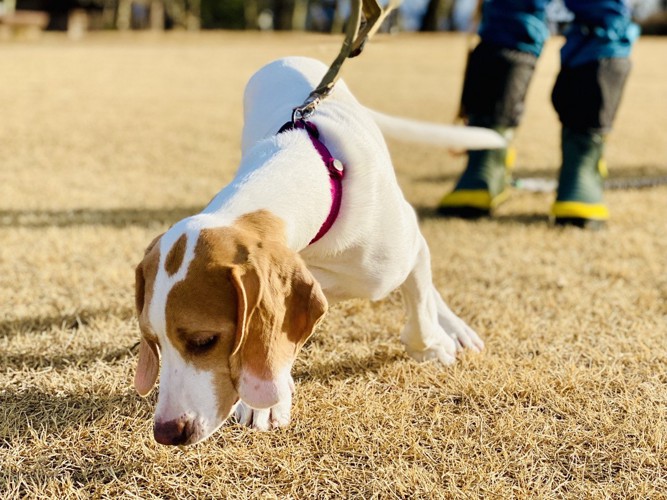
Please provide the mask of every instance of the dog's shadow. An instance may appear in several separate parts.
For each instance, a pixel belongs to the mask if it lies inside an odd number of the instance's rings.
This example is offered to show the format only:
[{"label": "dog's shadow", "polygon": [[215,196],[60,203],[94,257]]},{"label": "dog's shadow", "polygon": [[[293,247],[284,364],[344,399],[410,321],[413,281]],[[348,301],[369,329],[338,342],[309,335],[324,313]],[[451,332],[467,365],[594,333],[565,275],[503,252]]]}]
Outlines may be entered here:
[{"label": "dog's shadow", "polygon": [[[6,350],[0,353],[0,364],[4,369],[27,370],[41,370],[46,369],[58,371],[73,366],[84,368],[101,361],[105,363],[115,363],[127,357],[133,356],[133,346],[111,346],[107,344],[101,343],[86,349],[83,353],[79,350],[69,352],[66,346],[59,346],[58,350],[52,354],[44,354],[35,349],[19,349],[14,352]],[[11,339],[20,335],[24,336],[48,334],[55,330],[66,335],[76,336],[79,330],[96,321],[110,316],[114,316],[123,320],[129,320],[133,315],[132,308],[113,308],[85,309],[72,314],[15,318],[0,321],[0,339]]]}]

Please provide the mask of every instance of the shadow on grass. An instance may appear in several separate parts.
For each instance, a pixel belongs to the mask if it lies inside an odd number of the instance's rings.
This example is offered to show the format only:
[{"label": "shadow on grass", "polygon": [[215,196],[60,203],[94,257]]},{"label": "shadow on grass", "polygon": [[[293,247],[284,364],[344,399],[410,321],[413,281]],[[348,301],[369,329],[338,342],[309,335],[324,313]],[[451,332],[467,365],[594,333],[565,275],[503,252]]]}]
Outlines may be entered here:
[{"label": "shadow on grass", "polygon": [[531,214],[528,213],[524,214],[494,215],[492,219],[495,222],[501,224],[519,224],[529,226],[545,226],[550,224],[550,219],[548,215],[542,213],[538,214]]},{"label": "shadow on grass", "polygon": [[[63,340],[59,350],[54,354],[46,354],[36,349],[28,352],[23,349],[17,352],[12,352],[7,349],[0,353],[0,366],[4,369],[26,370],[45,369],[61,370],[73,366],[80,368],[89,366],[100,361],[107,363],[112,363],[132,355],[134,344],[118,347],[102,344],[95,347],[86,349],[84,353],[79,352],[67,353],[67,340]],[[73,314],[10,319],[0,321],[0,338],[8,339],[20,335],[47,332],[58,329],[61,337],[66,339],[68,334],[75,336],[78,330],[86,327],[99,319],[105,319],[112,316],[122,321],[127,321],[131,319],[134,313],[131,308],[103,308],[105,309],[84,310]],[[137,342],[139,336],[137,331]]]},{"label": "shadow on grass", "polygon": [[406,359],[406,355],[398,350],[390,350],[389,347],[385,348],[364,356],[353,355],[349,353],[340,353],[340,357],[332,360],[324,361],[317,361],[295,367],[293,374],[295,380],[317,380],[321,382],[346,380],[367,374],[378,374],[383,368],[396,362]]},{"label": "shadow on grass", "polygon": [[476,219],[467,219],[444,217],[437,212],[437,208],[433,206],[414,205],[414,208],[420,220],[439,220],[444,221],[461,220],[469,222],[471,224],[475,224],[479,221],[487,221],[502,224],[542,225],[550,224],[548,215],[542,213],[530,214],[532,213],[516,214],[506,214],[494,215],[491,217]]},{"label": "shadow on grass", "polygon": [[201,206],[189,206],[191,207],[149,208],[87,209],[59,210],[0,210],[0,227],[25,227],[32,228],[55,227],[69,227],[93,225],[99,225],[115,227],[138,226],[150,227],[155,224],[172,224],[183,218],[201,211]]},{"label": "shadow on grass", "polygon": [[71,314],[44,316],[27,317],[7,319],[0,320],[0,338],[10,338],[20,334],[45,332],[57,328],[65,330],[75,330],[88,325],[99,319],[105,319],[112,316],[124,321],[131,319],[135,313],[132,308],[126,308],[104,308],[78,311]]},{"label": "shadow on grass", "polygon": [[[412,181],[420,183],[438,183],[453,182],[457,181],[460,176],[462,172],[440,173],[434,173],[416,177],[411,179]],[[406,176],[404,172],[402,176]]]},{"label": "shadow on grass", "polygon": [[[626,182],[629,183],[643,179],[664,179],[667,174],[667,166],[663,164],[655,164],[653,165],[636,165],[612,166],[610,169],[610,176],[607,182],[609,189],[623,189]],[[529,170],[521,168],[512,171],[512,177],[516,179],[527,178],[543,178],[557,180],[558,168]],[[434,173],[413,178],[414,182],[435,183],[456,182],[463,171],[452,173]]]},{"label": "shadow on grass", "polygon": [[[79,351],[70,354],[61,352],[49,355],[38,352],[27,353],[23,352],[13,353],[0,353],[0,366],[5,370],[9,369],[18,370],[42,370],[46,369],[58,371],[73,367],[80,369],[85,369],[99,362],[111,364],[126,358],[135,356],[133,351],[135,343],[119,347],[111,348],[107,345],[101,345],[97,347],[87,349],[83,354]],[[139,337],[137,334],[137,345]]]},{"label": "shadow on grass", "polygon": [[50,435],[57,435],[81,426],[92,427],[96,422],[107,419],[113,416],[135,414],[140,410],[139,405],[146,405],[146,418],[151,419],[150,408],[132,392],[90,395],[82,389],[81,393],[63,392],[54,393],[35,388],[23,389],[8,388],[0,392],[0,406],[3,410],[3,425],[0,431],[0,449],[14,447],[17,441],[24,441],[27,436],[35,436],[35,430],[39,433],[45,431]]}]

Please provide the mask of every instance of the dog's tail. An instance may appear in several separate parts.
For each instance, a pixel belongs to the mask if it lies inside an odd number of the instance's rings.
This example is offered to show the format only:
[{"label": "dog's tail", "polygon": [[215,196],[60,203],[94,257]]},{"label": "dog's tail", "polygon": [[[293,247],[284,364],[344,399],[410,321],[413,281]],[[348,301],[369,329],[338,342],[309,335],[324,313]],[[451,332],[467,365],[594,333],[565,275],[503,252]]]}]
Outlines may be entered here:
[{"label": "dog's tail", "polygon": [[428,144],[448,148],[465,150],[494,149],[505,147],[508,143],[503,136],[493,130],[484,128],[441,124],[391,116],[368,109],[381,131],[387,136],[402,141]]}]

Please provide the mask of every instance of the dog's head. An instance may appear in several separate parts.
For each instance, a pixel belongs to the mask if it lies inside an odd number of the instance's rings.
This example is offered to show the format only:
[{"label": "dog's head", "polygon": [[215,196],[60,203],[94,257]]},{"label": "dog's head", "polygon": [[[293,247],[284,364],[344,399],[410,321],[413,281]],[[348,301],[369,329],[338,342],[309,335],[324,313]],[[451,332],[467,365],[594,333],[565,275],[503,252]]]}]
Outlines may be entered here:
[{"label": "dog's head", "polygon": [[298,254],[285,247],[282,222],[264,211],[243,217],[229,227],[207,228],[184,221],[153,241],[136,270],[136,306],[142,335],[135,378],[135,389],[143,397],[150,392],[160,376],[154,431],[155,439],[162,444],[180,445],[196,443],[213,433],[231,413],[239,398],[252,408],[268,408],[291,396],[291,367],[298,352],[326,311],[327,303],[321,289]]}]

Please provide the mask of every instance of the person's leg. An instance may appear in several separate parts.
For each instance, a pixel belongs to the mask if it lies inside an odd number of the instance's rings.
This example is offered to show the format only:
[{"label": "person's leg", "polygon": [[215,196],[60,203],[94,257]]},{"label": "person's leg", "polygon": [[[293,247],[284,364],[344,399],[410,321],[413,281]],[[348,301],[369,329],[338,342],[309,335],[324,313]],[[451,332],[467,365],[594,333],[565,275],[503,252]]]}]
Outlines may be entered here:
[{"label": "person's leg", "polygon": [[623,0],[566,0],[566,5],[575,15],[575,20],[566,34],[567,40],[561,51],[561,69],[552,92],[552,101],[562,124],[562,163],[559,175],[559,186],[552,212],[557,224],[596,228],[601,226],[608,217],[608,211],[603,199],[603,183],[606,171],[602,158],[605,135],[610,131],[631,66],[629,57],[633,43],[638,34],[638,27],[631,22],[629,8]]},{"label": "person's leg", "polygon": [[[483,15],[479,31],[481,41],[470,55],[466,71],[461,105],[469,125],[495,129],[509,138],[521,119],[525,97],[536,63],[548,34],[544,20],[546,0],[484,0]],[[438,208],[439,214],[452,216],[475,217],[489,215],[492,209],[504,199],[510,159],[506,149],[494,150],[470,151],[466,168],[453,191],[443,198]]]}]

